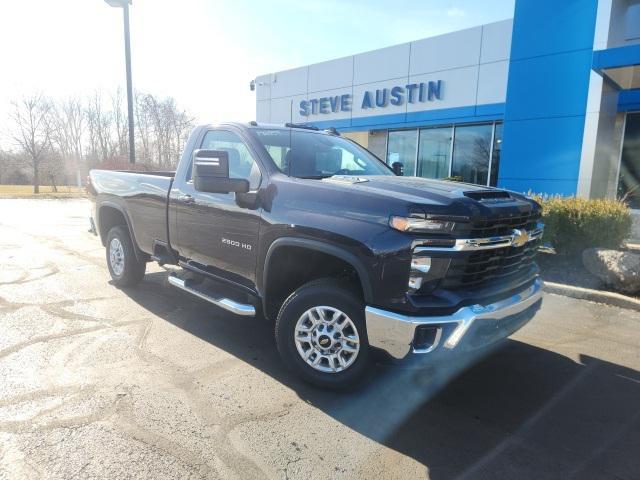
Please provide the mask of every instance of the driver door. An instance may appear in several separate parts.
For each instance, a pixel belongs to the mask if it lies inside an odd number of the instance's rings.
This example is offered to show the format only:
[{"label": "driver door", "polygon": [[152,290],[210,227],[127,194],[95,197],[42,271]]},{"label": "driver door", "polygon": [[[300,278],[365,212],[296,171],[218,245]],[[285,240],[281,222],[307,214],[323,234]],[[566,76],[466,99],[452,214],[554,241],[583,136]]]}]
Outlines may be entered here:
[{"label": "driver door", "polygon": [[[238,202],[238,196],[244,194],[228,193],[212,193],[200,192],[195,189],[191,174],[193,166],[187,172],[188,179],[180,188],[177,212],[177,232],[179,249],[182,255],[213,273],[249,285],[255,285],[255,274],[260,216],[260,209],[247,206],[247,202]],[[251,193],[259,188],[262,176],[258,163],[246,144],[238,134],[229,130],[217,129],[207,131],[197,149],[222,150],[228,153],[230,178],[239,178],[249,180]]]}]

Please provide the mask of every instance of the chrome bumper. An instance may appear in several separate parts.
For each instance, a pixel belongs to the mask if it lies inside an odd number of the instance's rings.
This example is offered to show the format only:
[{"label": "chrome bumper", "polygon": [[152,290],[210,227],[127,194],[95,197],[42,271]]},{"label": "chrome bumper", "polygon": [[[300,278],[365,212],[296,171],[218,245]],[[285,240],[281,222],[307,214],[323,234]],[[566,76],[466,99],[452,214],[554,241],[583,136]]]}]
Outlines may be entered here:
[{"label": "chrome bumper", "polygon": [[[461,308],[453,314],[448,316],[414,317],[388,311],[369,306],[365,310],[366,324],[369,344],[386,352],[391,356],[397,359],[402,359],[410,353],[427,353],[436,349],[443,340],[440,334],[436,336],[436,341],[433,347],[421,350],[413,348],[412,342],[417,328],[422,325],[451,327],[442,345],[446,349],[455,349],[475,321],[490,320],[500,320],[523,312],[537,302],[542,296],[542,280],[538,278],[531,286],[508,298],[486,306],[476,305]],[[437,331],[442,332],[443,328]]]}]

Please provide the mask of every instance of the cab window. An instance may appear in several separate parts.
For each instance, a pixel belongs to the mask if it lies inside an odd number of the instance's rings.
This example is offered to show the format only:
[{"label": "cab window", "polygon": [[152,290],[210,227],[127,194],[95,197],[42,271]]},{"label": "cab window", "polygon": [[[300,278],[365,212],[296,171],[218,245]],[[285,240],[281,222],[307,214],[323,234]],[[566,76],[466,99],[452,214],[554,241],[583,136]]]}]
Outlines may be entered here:
[{"label": "cab window", "polygon": [[[199,149],[214,150],[218,150],[227,152],[229,161],[229,177],[249,180],[250,188],[253,191],[259,187],[261,180],[261,174],[258,166],[242,139],[233,132],[222,130],[211,130],[206,133],[201,145]],[[189,172],[189,178],[192,178],[192,172]]]}]

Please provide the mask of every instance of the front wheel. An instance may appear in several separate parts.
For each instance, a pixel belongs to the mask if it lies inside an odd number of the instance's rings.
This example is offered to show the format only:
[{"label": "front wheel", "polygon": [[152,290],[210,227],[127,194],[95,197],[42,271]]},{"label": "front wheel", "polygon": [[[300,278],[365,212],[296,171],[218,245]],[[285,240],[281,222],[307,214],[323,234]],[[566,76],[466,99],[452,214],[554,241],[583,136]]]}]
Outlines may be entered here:
[{"label": "front wheel", "polygon": [[115,226],[109,231],[107,236],[106,257],[108,268],[114,284],[119,287],[130,286],[139,283],[144,277],[146,266],[146,262],[139,262],[136,257],[132,241],[127,228],[122,226]]},{"label": "front wheel", "polygon": [[284,362],[305,380],[316,385],[327,388],[343,388],[355,385],[365,377],[369,363],[370,355],[364,316],[364,305],[358,294],[354,292],[350,285],[333,279],[322,279],[305,284],[299,288],[282,304],[276,323],[276,338],[279,352]]}]

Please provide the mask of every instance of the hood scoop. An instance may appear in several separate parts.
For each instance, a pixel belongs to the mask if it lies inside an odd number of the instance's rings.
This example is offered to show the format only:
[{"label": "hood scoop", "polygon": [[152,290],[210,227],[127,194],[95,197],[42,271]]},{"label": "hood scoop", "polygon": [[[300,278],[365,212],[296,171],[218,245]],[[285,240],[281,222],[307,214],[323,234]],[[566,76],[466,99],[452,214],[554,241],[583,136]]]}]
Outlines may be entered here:
[{"label": "hood scoop", "polygon": [[489,203],[493,203],[506,202],[513,200],[509,192],[502,190],[476,190],[474,191],[468,191],[462,192],[465,196],[481,202]]}]

